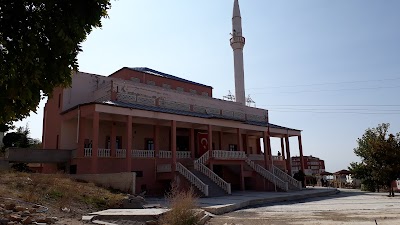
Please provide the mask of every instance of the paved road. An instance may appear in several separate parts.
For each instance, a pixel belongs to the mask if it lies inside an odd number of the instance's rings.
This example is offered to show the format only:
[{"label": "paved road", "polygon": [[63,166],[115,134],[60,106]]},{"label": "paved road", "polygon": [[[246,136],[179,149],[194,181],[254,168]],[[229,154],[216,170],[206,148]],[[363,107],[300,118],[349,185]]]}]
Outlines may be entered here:
[{"label": "paved road", "polygon": [[217,216],[210,221],[211,225],[235,224],[250,225],[262,225],[266,224],[275,225],[298,225],[302,224],[313,225],[338,225],[342,224],[351,225],[376,225],[375,219],[378,225],[387,225],[400,224],[400,196],[392,198],[387,197],[384,193],[369,193],[352,190],[341,190],[341,193],[332,196],[316,198],[303,201],[290,202],[267,205],[263,205],[259,207],[240,210],[220,216]]}]

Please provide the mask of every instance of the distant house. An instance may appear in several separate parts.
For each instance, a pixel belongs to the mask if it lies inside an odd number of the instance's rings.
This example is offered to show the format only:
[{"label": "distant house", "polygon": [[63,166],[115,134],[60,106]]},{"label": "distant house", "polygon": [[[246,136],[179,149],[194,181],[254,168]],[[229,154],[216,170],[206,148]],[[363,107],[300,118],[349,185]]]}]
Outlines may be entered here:
[{"label": "distant house", "polygon": [[[314,175],[319,174],[325,171],[325,165],[324,160],[320,159],[311,155],[309,156],[304,156],[303,158],[304,162],[304,166],[305,168],[303,172],[307,175]],[[292,176],[296,173],[301,169],[301,166],[300,157],[296,156],[291,158],[292,162]]]}]

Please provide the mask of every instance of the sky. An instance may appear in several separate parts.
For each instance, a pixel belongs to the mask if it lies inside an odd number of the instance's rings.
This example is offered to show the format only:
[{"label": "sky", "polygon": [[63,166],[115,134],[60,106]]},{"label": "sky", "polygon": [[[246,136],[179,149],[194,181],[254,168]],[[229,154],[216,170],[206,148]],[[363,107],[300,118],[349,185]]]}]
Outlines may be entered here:
[{"label": "sky", "polygon": [[[293,1],[288,0],[240,0],[240,4],[246,45],[244,49],[245,83],[246,92],[256,103],[256,107],[268,109],[271,123],[302,130],[303,151],[305,155],[312,155],[325,160],[326,170],[332,172],[347,168],[350,162],[359,160],[353,152],[357,142],[367,128],[376,126],[381,123],[391,123],[391,132],[400,132],[399,116],[400,105],[398,92],[400,85],[400,1],[394,0],[379,1],[373,0],[340,0],[336,1],[322,0]],[[187,79],[213,86],[213,96],[220,99],[230,91],[234,92],[233,54],[229,42],[230,36],[233,0],[204,0],[200,1],[186,0],[111,0],[112,6],[107,19],[103,19],[103,27],[93,31],[82,45],[83,51],[78,57],[80,71],[104,75],[108,75],[125,66],[134,67],[147,67]],[[34,115],[15,124],[18,126],[29,124],[32,137],[41,139],[44,100]],[[291,138],[291,156],[299,155],[297,138]],[[272,137],[272,150],[275,155],[280,149],[280,140]]]}]

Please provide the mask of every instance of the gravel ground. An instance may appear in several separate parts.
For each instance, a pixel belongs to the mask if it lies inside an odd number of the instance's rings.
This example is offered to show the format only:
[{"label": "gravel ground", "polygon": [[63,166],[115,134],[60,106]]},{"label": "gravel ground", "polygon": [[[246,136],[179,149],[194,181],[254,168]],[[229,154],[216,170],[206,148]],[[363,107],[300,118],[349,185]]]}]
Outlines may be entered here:
[{"label": "gravel ground", "polygon": [[337,225],[341,224],[352,225],[387,225],[400,224],[400,197],[388,198],[385,193],[369,193],[353,190],[341,190],[341,193],[331,196],[318,198],[314,198],[302,201],[279,203],[264,205],[254,208],[250,208],[241,210],[215,217],[210,221],[210,225],[236,224],[249,225],[262,225],[266,224],[275,225],[298,225],[302,224],[313,225]]}]

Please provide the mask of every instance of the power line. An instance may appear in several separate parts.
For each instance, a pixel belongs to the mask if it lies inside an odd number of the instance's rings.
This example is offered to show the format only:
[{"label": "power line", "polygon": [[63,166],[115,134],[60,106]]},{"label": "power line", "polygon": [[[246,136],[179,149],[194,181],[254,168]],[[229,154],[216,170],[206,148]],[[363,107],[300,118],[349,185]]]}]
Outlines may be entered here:
[{"label": "power line", "polygon": [[297,93],[302,93],[309,92],[313,93],[318,92],[326,92],[345,91],[351,91],[366,90],[370,90],[385,89],[400,88],[400,86],[384,86],[380,87],[375,87],[357,88],[348,88],[336,89],[332,89],[322,90],[324,89],[316,90],[312,90],[294,91],[274,92],[268,92],[252,93],[252,95],[257,95],[279,93],[292,93],[290,94]]},{"label": "power line", "polygon": [[400,80],[400,76],[399,78],[377,79],[373,80],[366,80],[350,81],[332,82],[321,83],[307,84],[292,85],[274,86],[269,86],[253,88],[247,88],[246,90],[266,89],[282,88],[289,87],[300,87],[319,86],[325,85],[342,84],[348,84],[359,83],[378,82],[387,81]]}]

